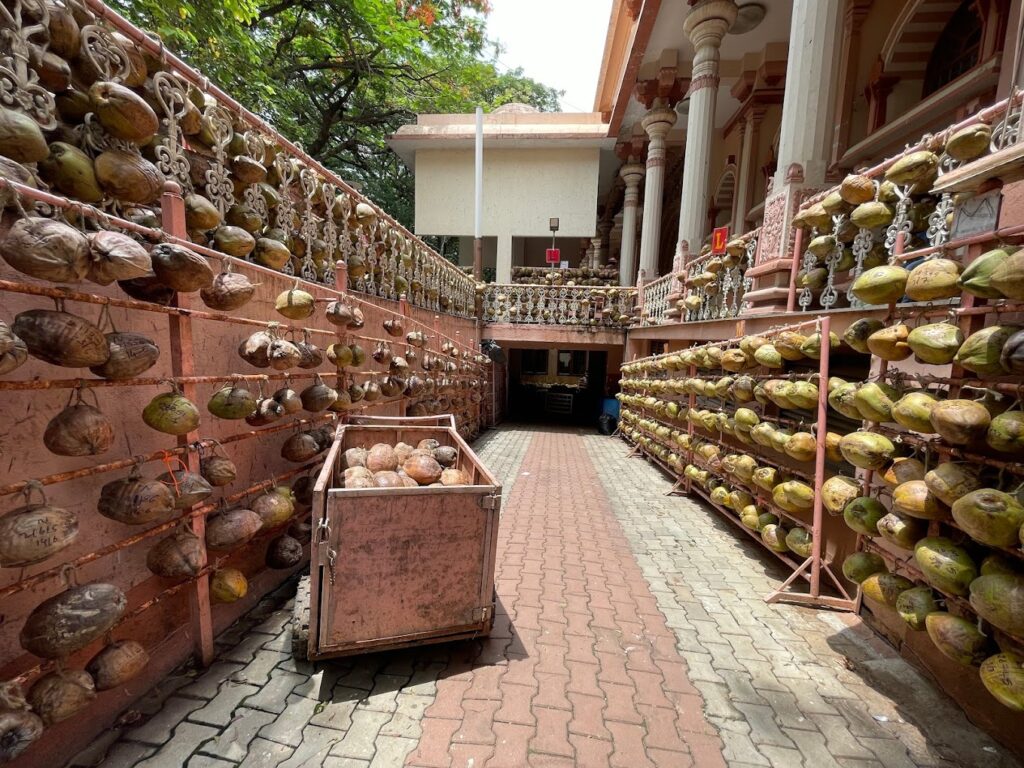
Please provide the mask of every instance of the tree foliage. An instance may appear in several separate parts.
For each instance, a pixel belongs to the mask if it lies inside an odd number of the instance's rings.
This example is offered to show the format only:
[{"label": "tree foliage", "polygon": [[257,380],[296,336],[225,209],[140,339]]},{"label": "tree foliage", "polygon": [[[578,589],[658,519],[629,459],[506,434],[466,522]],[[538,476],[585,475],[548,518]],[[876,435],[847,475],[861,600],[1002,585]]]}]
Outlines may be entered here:
[{"label": "tree foliage", "polygon": [[238,99],[347,180],[362,185],[364,192],[407,225],[411,224],[413,204],[411,175],[385,145],[389,134],[421,112],[471,112],[478,104],[488,110],[516,100],[550,111],[558,108],[558,92],[524,76],[520,70],[501,72],[487,58],[493,47],[486,35],[487,0],[116,0],[117,7],[141,26],[159,33],[164,42]]}]

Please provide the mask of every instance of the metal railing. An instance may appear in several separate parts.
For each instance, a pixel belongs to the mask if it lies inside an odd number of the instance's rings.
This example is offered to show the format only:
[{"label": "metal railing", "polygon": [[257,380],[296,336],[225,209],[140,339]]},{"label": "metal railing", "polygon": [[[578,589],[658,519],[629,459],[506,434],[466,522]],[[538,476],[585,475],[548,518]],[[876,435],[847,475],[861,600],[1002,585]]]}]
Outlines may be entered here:
[{"label": "metal railing", "polygon": [[638,289],[625,287],[598,288],[590,287],[505,284],[489,284],[483,287],[481,295],[481,318],[486,323],[511,323],[590,327],[605,327],[624,328],[632,322],[632,313]]},{"label": "metal railing", "polygon": [[642,295],[641,304],[641,326],[660,325],[670,320],[668,313],[670,308],[668,298],[676,285],[676,273],[670,273],[644,284],[639,289]]}]

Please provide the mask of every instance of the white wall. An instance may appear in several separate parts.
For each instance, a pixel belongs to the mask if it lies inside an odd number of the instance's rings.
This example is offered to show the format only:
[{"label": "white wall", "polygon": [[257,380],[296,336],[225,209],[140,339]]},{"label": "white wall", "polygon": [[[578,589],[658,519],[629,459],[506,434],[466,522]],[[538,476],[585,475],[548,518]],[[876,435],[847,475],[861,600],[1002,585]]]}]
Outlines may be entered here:
[{"label": "white wall", "polygon": [[[484,236],[550,236],[548,221],[552,216],[560,219],[559,235],[567,237],[590,237],[595,236],[600,149],[570,149],[488,148],[484,146]],[[472,236],[474,228],[474,154],[472,149],[417,150],[415,175],[416,191],[415,232],[420,235],[449,235]]]}]

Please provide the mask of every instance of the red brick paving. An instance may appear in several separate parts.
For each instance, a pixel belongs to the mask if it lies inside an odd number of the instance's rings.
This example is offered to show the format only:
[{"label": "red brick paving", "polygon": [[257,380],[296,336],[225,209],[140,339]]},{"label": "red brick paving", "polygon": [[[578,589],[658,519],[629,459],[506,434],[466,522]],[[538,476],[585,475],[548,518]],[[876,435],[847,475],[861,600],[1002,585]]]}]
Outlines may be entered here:
[{"label": "red brick paving", "polygon": [[473,664],[438,680],[436,701],[424,712],[422,739],[406,761],[407,766],[498,768],[573,766],[586,768],[659,766],[711,768],[724,765],[721,743],[703,716],[700,696],[688,679],[686,667],[616,519],[582,441],[569,432],[535,432],[502,514],[499,542],[497,582],[499,606],[495,632]]}]

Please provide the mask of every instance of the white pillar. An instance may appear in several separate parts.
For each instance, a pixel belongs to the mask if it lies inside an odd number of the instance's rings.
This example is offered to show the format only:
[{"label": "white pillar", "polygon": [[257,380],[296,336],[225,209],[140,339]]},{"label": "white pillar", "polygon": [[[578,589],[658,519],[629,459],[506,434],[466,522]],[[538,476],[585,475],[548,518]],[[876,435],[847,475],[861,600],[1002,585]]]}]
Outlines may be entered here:
[{"label": "white pillar", "polygon": [[496,270],[496,282],[500,284],[508,284],[512,282],[512,273],[513,239],[511,234],[502,234],[497,237]]},{"label": "white pillar", "polygon": [[631,162],[620,169],[620,176],[625,184],[624,202],[622,218],[622,235],[621,250],[619,260],[619,284],[623,286],[632,285],[635,272],[635,261],[637,233],[637,210],[639,202],[639,184],[644,178],[645,170],[643,166]]},{"label": "white pillar", "polygon": [[687,241],[690,251],[695,253],[700,250],[707,227],[710,180],[711,151],[714,140],[716,103],[719,84],[719,45],[736,18],[737,8],[733,0],[703,0],[690,11],[684,22],[684,29],[695,49],[689,95],[689,107],[679,220],[679,240]]},{"label": "white pillar", "polygon": [[735,208],[732,219],[736,235],[745,232],[747,226],[745,217],[751,207],[753,184],[757,171],[757,139],[758,127],[765,113],[763,108],[753,107],[743,119],[743,127],[740,156],[735,195]]},{"label": "white pillar", "polygon": [[[664,180],[665,150],[665,141],[667,133],[675,123],[677,113],[663,105],[657,106],[643,119],[642,124],[650,139],[647,153],[643,216],[644,224],[640,249],[640,269],[645,272],[645,281],[651,281],[657,276],[660,241],[660,230],[663,202],[662,197]],[[628,284],[636,282],[631,279]]]},{"label": "white pillar", "polygon": [[837,87],[840,67],[840,57],[835,53],[840,50],[845,0],[793,0],[789,49],[780,137],[778,164],[774,185],[777,190],[785,183],[787,171],[794,162],[803,167],[805,183],[810,186],[823,185],[830,159]]}]

